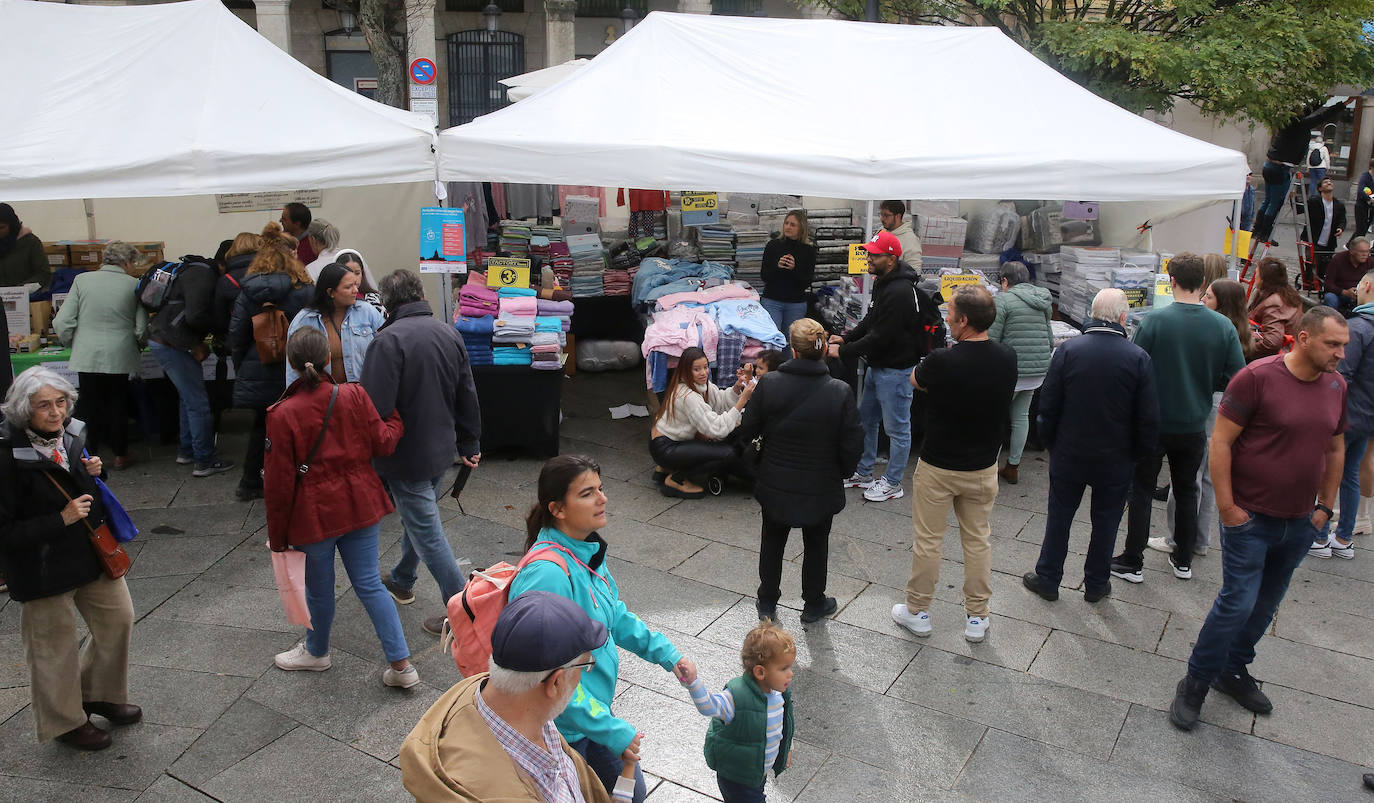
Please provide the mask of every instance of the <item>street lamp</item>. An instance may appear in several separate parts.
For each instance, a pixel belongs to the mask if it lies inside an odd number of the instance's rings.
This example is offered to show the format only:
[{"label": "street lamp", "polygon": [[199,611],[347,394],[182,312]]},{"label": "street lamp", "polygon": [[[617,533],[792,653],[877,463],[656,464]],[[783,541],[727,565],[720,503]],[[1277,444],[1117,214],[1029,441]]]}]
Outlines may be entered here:
[{"label": "street lamp", "polygon": [[503,10],[494,2],[490,2],[482,9],[482,14],[485,20],[486,26],[486,30],[490,33],[495,33],[498,29],[498,22]]},{"label": "street lamp", "polygon": [[621,10],[620,15],[623,26],[624,33],[628,34],[633,27],[637,19],[637,13],[627,1],[626,6]]},{"label": "street lamp", "polygon": [[339,12],[340,24],[346,36],[351,36],[357,25],[357,20],[354,12],[345,8],[340,8]]}]

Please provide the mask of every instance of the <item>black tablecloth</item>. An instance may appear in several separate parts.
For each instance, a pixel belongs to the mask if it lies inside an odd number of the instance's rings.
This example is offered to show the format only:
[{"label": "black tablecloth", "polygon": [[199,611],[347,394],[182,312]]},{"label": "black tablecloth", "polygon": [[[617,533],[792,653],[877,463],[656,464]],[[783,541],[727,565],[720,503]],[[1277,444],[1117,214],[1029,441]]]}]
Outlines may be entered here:
[{"label": "black tablecloth", "polygon": [[573,298],[574,310],[570,331],[579,340],[615,340],[643,343],[644,330],[633,310],[628,296],[606,296]]},{"label": "black tablecloth", "polygon": [[558,455],[561,394],[564,377],[562,371],[542,371],[523,366],[472,366],[473,377],[479,397],[482,420],[481,446],[483,453],[511,449],[527,450],[544,458]]}]

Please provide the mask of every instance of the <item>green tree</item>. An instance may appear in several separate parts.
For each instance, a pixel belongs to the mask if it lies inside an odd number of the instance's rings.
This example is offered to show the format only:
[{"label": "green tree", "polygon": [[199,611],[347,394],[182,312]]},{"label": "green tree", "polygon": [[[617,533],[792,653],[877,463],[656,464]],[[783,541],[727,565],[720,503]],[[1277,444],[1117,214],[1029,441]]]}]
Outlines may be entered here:
[{"label": "green tree", "polygon": [[[889,22],[994,26],[1049,65],[1100,96],[1133,111],[1167,111],[1178,98],[1193,102],[1207,115],[1225,119],[1246,117],[1273,127],[1285,122],[1306,105],[1325,99],[1334,85],[1374,86],[1374,43],[1363,31],[1365,20],[1374,20],[1374,0],[941,0],[881,0],[882,19]],[[851,19],[863,19],[863,0],[795,0],[802,5],[815,5]]]}]

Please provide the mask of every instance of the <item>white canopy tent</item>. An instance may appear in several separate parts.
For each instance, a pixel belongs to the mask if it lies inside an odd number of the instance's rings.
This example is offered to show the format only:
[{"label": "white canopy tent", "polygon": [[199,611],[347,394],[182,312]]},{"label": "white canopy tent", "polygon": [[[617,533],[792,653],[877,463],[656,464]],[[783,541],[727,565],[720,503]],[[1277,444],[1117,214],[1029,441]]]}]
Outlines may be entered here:
[{"label": "white canopy tent", "polygon": [[7,201],[174,196],[431,181],[435,178],[434,130],[430,117],[378,104],[327,80],[269,42],[215,0],[203,0],[139,6],[108,7],[19,0],[0,0],[0,31],[8,32],[0,56],[0,74],[6,75],[8,113],[0,117],[0,197]]},{"label": "white canopy tent", "polygon": [[[1171,131],[1104,101],[1053,70],[995,29],[890,25],[824,20],[767,19],[654,12],[586,66],[556,85],[512,106],[440,133],[440,179],[785,193],[865,200],[892,198],[1029,199],[1119,201],[1196,201],[1240,197],[1247,171],[1245,155]],[[650,99],[617,111],[606,104],[615,97]],[[893,76],[917,76],[916,81],[894,84]]]},{"label": "white canopy tent", "polygon": [[498,83],[507,87],[507,98],[513,103],[523,100],[562,81],[590,63],[590,59],[578,58],[560,64],[499,80]]}]

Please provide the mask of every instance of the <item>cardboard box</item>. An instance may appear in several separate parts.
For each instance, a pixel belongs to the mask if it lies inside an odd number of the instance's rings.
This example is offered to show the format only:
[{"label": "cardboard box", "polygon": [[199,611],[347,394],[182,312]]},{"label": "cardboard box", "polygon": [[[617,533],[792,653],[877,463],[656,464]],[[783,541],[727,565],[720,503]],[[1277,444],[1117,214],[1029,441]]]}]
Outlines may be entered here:
[{"label": "cardboard box", "polygon": [[69,248],[65,243],[55,242],[43,242],[45,256],[50,267],[55,269],[70,266],[70,259]]},{"label": "cardboard box", "polygon": [[104,247],[110,240],[88,240],[86,241],[64,241],[69,250],[72,267],[84,269],[96,269],[102,264]]},{"label": "cardboard box", "polygon": [[29,302],[30,332],[37,335],[45,332],[50,326],[53,314],[53,306],[50,300]]},{"label": "cardboard box", "polygon": [[134,268],[127,272],[137,277],[142,275],[153,265],[166,260],[164,256],[165,246],[163,241],[129,241],[128,244],[136,248],[139,253],[135,260]]}]

